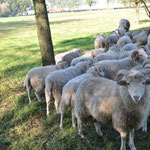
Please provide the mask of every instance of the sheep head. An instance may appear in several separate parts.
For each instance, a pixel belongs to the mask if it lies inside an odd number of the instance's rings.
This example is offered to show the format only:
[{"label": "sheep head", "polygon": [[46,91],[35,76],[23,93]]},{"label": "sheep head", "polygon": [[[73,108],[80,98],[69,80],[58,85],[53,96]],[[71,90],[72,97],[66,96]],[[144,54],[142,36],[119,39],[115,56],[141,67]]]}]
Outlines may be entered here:
[{"label": "sheep head", "polygon": [[122,79],[117,82],[118,85],[123,86],[125,87],[128,92],[129,95],[133,101],[133,102],[137,103],[140,102],[145,93],[146,85],[149,84],[150,84],[150,79],[147,79],[145,75],[142,71],[133,70],[131,71],[125,72],[125,69],[124,72],[123,70],[121,74],[121,71],[117,74],[119,75],[123,74],[124,76],[125,74],[125,78]]}]

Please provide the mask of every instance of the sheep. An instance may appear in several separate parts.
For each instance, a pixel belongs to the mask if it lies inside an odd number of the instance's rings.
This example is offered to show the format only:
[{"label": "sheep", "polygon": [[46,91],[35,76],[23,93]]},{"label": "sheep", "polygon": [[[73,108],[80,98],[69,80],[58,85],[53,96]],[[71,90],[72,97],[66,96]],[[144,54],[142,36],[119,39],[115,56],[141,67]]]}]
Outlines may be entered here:
[{"label": "sheep", "polygon": [[122,47],[127,44],[132,43],[132,41],[128,35],[126,35],[122,36],[117,42],[117,45],[120,50],[121,50]]},{"label": "sheep", "polygon": [[97,34],[97,37],[94,41],[94,45],[95,49],[102,48],[106,47],[105,46],[105,40],[103,32],[102,34]]},{"label": "sheep", "polygon": [[120,55],[119,54],[119,50],[117,46],[118,45],[114,45],[112,46],[111,46],[107,52],[98,54],[93,60],[93,63],[96,63],[103,60],[114,60],[119,59]]},{"label": "sheep", "polygon": [[74,66],[78,63],[86,61],[90,61],[93,62],[93,56],[89,54],[84,54],[86,55],[83,55],[79,57],[73,59],[70,64],[72,66]]},{"label": "sheep", "polygon": [[72,118],[72,126],[74,127],[76,126],[75,119],[74,106],[75,94],[81,82],[88,78],[102,76],[104,76],[104,72],[97,66],[92,66],[94,67],[89,68],[87,72],[88,73],[83,74],[72,79],[68,82],[67,83],[63,88],[62,93],[61,101],[59,105],[59,112],[61,115],[60,125],[60,129],[64,128],[63,127],[63,117],[66,110],[69,105],[71,106]]},{"label": "sheep", "polygon": [[150,54],[150,35],[149,35],[147,40],[147,44],[145,46],[146,51],[149,56]]},{"label": "sheep", "polygon": [[105,51],[105,49],[103,48],[98,48],[100,49],[95,49],[87,51],[83,51],[83,55],[86,57],[90,57],[93,58],[100,53],[104,53]]},{"label": "sheep", "polygon": [[135,50],[139,47],[137,45],[132,43],[129,43],[125,45],[121,48],[120,53],[121,51],[121,53],[125,51],[128,51]]},{"label": "sheep", "polygon": [[136,31],[135,30],[132,34],[132,38],[133,37],[136,35],[137,35],[142,31],[140,30]]},{"label": "sheep", "polygon": [[130,37],[131,40],[133,38],[132,33],[128,31],[128,32],[125,33]]},{"label": "sheep", "polygon": [[122,27],[118,27],[117,29],[112,32],[114,32],[118,35],[120,36],[118,37],[121,37],[125,35],[126,34],[126,30]]},{"label": "sheep", "polygon": [[80,85],[76,93],[75,104],[75,114],[77,119],[78,125],[78,133],[83,139],[84,135],[82,129],[82,121],[83,117],[90,116],[94,117],[92,118],[97,121],[97,128],[96,132],[98,132],[100,136],[102,134],[99,122],[106,122],[112,120],[113,125],[114,129],[120,133],[121,139],[121,146],[120,150],[126,150],[126,145],[125,145],[127,133],[129,132],[129,146],[131,150],[136,150],[134,143],[134,130],[142,127],[144,123],[148,116],[150,107],[150,91],[149,93],[150,87],[150,80],[146,79],[146,77],[143,73],[139,71],[135,71],[121,70],[118,75],[118,76],[122,73],[125,77],[117,82],[104,78],[93,78],[83,81]]},{"label": "sheep", "polygon": [[60,69],[64,69],[68,67],[68,66],[67,62],[63,61],[61,62],[60,62],[56,65],[50,65],[42,67],[37,67],[30,70],[27,74],[24,81],[24,85],[26,88],[28,93],[29,103],[30,105],[31,103],[31,90],[34,89],[34,92],[38,100],[41,101],[40,95],[39,95],[43,88],[44,88],[45,84],[45,79],[48,75],[48,74],[52,72]]},{"label": "sheep", "polygon": [[116,35],[116,32],[113,32],[113,33],[105,38],[105,47],[107,50],[112,46],[118,43],[116,42],[118,41],[120,37],[117,33]]},{"label": "sheep", "polygon": [[148,37],[149,31],[145,29],[146,30],[143,30],[138,34],[132,37],[134,38],[132,39],[134,44],[135,42],[138,46],[142,45],[145,45],[147,43],[147,39]]},{"label": "sheep", "polygon": [[120,59],[127,57],[130,55],[131,51],[138,49],[137,45],[132,43],[130,43],[125,45],[121,48],[120,53]]},{"label": "sheep", "polygon": [[92,63],[89,61],[85,61],[87,62],[81,62],[76,65],[77,66],[72,66],[68,68],[62,70],[58,70],[54,72],[53,72],[46,77],[45,82],[45,92],[47,107],[46,105],[47,111],[47,115],[49,115],[49,107],[51,98],[52,96],[55,100],[55,103],[54,101],[56,111],[58,112],[58,107],[61,99],[62,89],[65,84],[70,80],[75,77],[80,75],[86,72],[86,70],[92,66]]},{"label": "sheep", "polygon": [[141,54],[144,55],[147,59],[148,56],[146,48],[143,46],[141,46],[137,48],[135,47],[137,46],[133,47],[135,46],[132,47],[131,45],[131,48],[134,48],[131,50],[130,49],[130,46],[128,50],[129,50],[131,51],[126,51],[123,52],[122,50],[120,53],[120,59],[126,58],[126,57],[130,56],[133,51],[137,50],[141,56]]},{"label": "sheep", "polygon": [[126,31],[127,33],[129,31],[130,27],[130,22],[126,19],[123,18],[119,20],[119,27],[123,27]]},{"label": "sheep", "polygon": [[57,54],[55,57],[56,64],[60,61],[65,61],[69,64],[67,65],[70,65],[71,61],[75,58],[79,57],[81,52],[81,49],[71,49],[73,50],[69,51]]},{"label": "sheep", "polygon": [[147,44],[150,48],[150,33],[147,39]]},{"label": "sheep", "polygon": [[99,62],[93,65],[97,65],[101,67],[105,74],[105,77],[109,79],[115,80],[115,81],[117,80],[116,76],[118,71],[122,69],[128,69],[128,70],[135,66],[143,63],[144,61],[144,60],[149,56],[145,54],[147,53],[139,53],[141,52],[136,50],[134,51],[133,51],[130,57],[127,57],[123,59],[117,60],[104,60]]}]

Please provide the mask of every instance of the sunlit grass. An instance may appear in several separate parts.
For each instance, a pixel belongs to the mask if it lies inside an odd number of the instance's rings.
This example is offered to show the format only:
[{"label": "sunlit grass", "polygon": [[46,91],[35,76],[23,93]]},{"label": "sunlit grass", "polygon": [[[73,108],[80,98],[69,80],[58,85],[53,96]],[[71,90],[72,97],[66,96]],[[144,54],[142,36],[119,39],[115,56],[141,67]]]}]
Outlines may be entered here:
[{"label": "sunlit grass", "polygon": [[[96,134],[92,122],[83,124],[87,136],[84,140],[80,138],[77,133],[77,128],[73,129],[71,126],[71,117],[70,112],[68,109],[64,122],[64,129],[60,131],[59,126],[59,118],[52,105],[50,108],[50,116],[46,118],[45,100],[43,95],[43,101],[41,104],[35,100],[31,105],[28,105],[28,101],[27,94],[23,86],[23,82],[26,74],[31,68],[41,65],[41,59],[37,36],[36,25],[34,16],[17,16],[19,17],[0,18],[0,150],[12,149],[15,150],[29,150],[48,149],[52,150],[73,149],[79,150],[83,149],[87,150],[87,149],[115,150],[120,148],[120,135],[113,129],[111,124],[106,124],[102,125],[104,137],[100,137]],[[131,24],[131,31],[141,29],[149,26],[150,21],[143,9],[140,10],[140,24],[136,26],[135,9],[119,9],[115,10],[103,10],[95,11],[75,12],[65,13],[49,14],[50,25],[55,54],[75,48],[80,48],[83,50],[89,50],[94,48],[94,41],[97,33],[104,33],[106,37],[115,29],[118,27],[118,22],[120,18],[127,18]],[[149,150],[150,144],[149,142],[150,138],[149,129],[147,133],[141,133],[141,131],[136,132],[136,136],[135,138],[137,149],[142,150]],[[35,99],[34,93],[31,98]]]}]

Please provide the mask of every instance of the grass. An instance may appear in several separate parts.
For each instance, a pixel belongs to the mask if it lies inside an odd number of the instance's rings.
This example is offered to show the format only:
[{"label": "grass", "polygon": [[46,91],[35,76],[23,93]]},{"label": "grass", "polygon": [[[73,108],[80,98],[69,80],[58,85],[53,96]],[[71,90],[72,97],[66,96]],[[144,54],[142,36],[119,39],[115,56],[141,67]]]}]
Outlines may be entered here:
[{"label": "grass", "polygon": [[[35,20],[34,16],[23,16],[18,17],[0,18],[0,150],[5,150],[9,149],[14,150],[64,150],[72,149],[79,150],[115,150],[120,148],[120,135],[115,131],[110,123],[102,125],[104,136],[100,137],[96,134],[92,122],[85,121],[84,126],[86,136],[85,140],[80,138],[77,133],[77,128],[73,129],[71,126],[71,117],[70,112],[68,109],[64,122],[64,130],[59,130],[59,117],[56,113],[53,106],[50,106],[50,116],[46,119],[46,111],[44,97],[42,103],[37,102],[36,100],[30,105],[28,105],[28,101],[27,94],[23,86],[23,82],[26,74],[31,68],[41,65],[41,60],[36,28]],[[143,9],[140,10],[140,24],[136,26],[135,9],[119,9],[117,10],[105,10],[81,12],[76,12],[52,14],[49,15],[51,30],[55,52],[55,54],[75,48],[80,48],[83,50],[89,50],[94,48],[93,42],[97,33],[103,32],[107,37],[113,30],[117,28],[119,19],[122,18],[127,18],[131,23],[131,31],[138,30],[149,26],[150,21]],[[149,128],[147,133],[142,133],[141,130],[135,132],[135,143],[138,150],[149,150],[150,146],[150,139]],[[31,98],[35,99],[34,94]],[[148,125],[149,127],[150,121]]]}]

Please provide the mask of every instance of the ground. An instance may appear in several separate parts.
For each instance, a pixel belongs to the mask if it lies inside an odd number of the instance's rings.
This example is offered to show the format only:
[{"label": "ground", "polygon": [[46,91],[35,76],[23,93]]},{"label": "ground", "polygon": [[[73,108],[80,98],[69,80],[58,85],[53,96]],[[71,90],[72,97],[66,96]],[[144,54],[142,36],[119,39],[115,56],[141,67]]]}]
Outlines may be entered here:
[{"label": "ground", "polygon": [[[34,16],[24,16],[22,17],[18,17],[0,18],[0,150],[5,150],[9,149],[14,150],[66,150],[70,149],[81,150],[115,150],[120,148],[120,135],[115,131],[110,123],[102,124],[103,137],[99,137],[96,133],[92,122],[87,120],[84,121],[84,131],[86,135],[86,139],[81,139],[78,135],[77,128],[71,128],[71,119],[70,110],[67,111],[64,123],[64,130],[59,130],[59,117],[56,113],[52,104],[50,107],[50,116],[46,118],[46,106],[43,94],[43,102],[39,103],[35,98],[34,93],[31,98],[35,99],[31,105],[28,105],[28,100],[27,93],[23,86],[24,79],[27,72],[32,68],[37,66],[41,66],[41,59],[37,36],[35,20]],[[106,37],[115,29],[118,27],[118,22],[120,18],[127,18],[131,24],[131,31],[138,30],[149,26],[150,20],[143,9],[140,10],[140,24],[136,25],[135,9],[116,9],[114,10],[107,10],[91,11],[77,12],[63,13],[49,14],[49,17],[52,35],[53,45],[54,43],[55,54],[75,48],[81,48],[82,50],[89,50],[94,48],[94,41],[97,33],[104,33]],[[150,150],[150,122],[148,122],[148,133],[142,133],[141,130],[135,132],[135,144],[138,150]],[[129,149],[127,145],[127,150]]]}]

